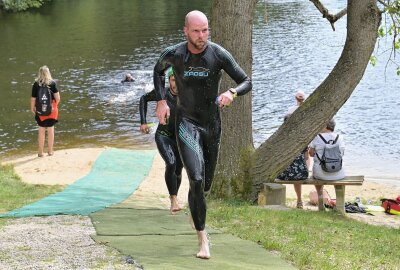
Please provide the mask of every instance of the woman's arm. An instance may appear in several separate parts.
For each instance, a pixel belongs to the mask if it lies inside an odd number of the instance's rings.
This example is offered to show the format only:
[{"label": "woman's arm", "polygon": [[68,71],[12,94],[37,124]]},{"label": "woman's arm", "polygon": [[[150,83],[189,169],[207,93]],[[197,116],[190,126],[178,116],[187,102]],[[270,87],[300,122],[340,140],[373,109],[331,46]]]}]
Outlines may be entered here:
[{"label": "woman's arm", "polygon": [[35,97],[31,97],[30,108],[31,111],[34,115],[36,112],[36,106],[35,108],[36,99]]},{"label": "woman's arm", "polygon": [[54,97],[57,105],[59,104],[61,99],[60,98],[60,93],[58,92],[56,93],[54,93]]}]

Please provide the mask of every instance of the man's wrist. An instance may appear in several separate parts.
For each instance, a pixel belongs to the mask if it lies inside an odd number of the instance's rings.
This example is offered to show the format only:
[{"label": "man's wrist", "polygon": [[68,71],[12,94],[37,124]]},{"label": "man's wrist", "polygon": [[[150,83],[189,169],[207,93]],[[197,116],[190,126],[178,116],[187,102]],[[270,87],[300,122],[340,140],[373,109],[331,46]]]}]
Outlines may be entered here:
[{"label": "man's wrist", "polygon": [[235,98],[237,97],[237,93],[236,89],[232,88],[228,90],[232,95],[234,99]]}]

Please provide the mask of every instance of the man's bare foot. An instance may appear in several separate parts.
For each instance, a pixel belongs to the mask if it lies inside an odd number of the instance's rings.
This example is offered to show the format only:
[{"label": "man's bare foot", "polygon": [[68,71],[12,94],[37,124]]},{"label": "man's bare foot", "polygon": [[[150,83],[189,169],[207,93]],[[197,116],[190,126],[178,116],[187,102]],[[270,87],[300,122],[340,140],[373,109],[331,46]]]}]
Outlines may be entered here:
[{"label": "man's bare foot", "polygon": [[180,211],[182,210],[182,209],[179,204],[177,198],[177,196],[175,195],[171,195],[173,196],[170,196],[171,205],[170,210],[171,214],[175,214]]},{"label": "man's bare foot", "polygon": [[199,244],[199,251],[196,255],[197,258],[204,259],[210,259],[211,255],[210,256],[209,240],[208,240],[206,232],[204,230],[202,231],[197,231],[198,238]]}]

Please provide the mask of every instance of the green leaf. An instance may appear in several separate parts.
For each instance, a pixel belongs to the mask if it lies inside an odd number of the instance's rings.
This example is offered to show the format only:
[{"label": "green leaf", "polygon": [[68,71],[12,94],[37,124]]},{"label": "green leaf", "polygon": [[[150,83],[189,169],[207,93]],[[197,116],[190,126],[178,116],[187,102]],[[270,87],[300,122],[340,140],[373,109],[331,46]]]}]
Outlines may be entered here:
[{"label": "green leaf", "polygon": [[375,56],[371,56],[370,59],[370,64],[373,66],[375,66],[377,62],[377,57]]},{"label": "green leaf", "polygon": [[385,31],[383,27],[380,27],[378,33],[379,37],[384,37],[385,33]]}]

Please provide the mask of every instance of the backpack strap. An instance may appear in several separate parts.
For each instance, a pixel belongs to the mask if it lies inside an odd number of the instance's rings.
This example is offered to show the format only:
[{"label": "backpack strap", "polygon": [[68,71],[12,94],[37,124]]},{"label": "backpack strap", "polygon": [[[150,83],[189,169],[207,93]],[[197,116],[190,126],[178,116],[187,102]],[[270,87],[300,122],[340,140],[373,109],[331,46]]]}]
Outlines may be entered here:
[{"label": "backpack strap", "polygon": [[337,134],[337,136],[333,143],[334,144],[336,144],[338,140],[339,136],[339,134]]},{"label": "backpack strap", "polygon": [[319,137],[323,140],[325,144],[329,144],[328,143],[325,139],[321,134],[318,134]]},{"label": "backpack strap", "polygon": [[326,141],[324,137],[320,134],[318,134],[320,138],[324,141],[325,144],[331,144],[330,141],[331,143],[332,141],[332,145],[337,143],[339,136],[339,135],[338,133],[335,139],[336,140],[332,140]]},{"label": "backpack strap", "polygon": [[322,161],[317,152],[315,150],[315,153],[317,157],[317,158],[320,162],[321,165]]}]

